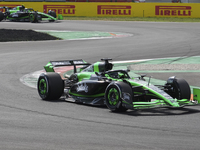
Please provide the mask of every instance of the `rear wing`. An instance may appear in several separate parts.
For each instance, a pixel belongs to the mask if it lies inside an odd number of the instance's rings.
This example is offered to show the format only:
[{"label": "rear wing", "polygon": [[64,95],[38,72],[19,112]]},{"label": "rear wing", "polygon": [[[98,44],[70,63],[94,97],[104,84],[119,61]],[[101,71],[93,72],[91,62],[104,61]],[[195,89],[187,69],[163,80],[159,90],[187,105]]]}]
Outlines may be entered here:
[{"label": "rear wing", "polygon": [[81,65],[85,66],[92,65],[88,63],[81,59],[77,60],[69,60],[55,61],[50,61],[49,64],[48,62],[46,66],[44,66],[45,71],[48,72],[56,72],[54,71],[54,67],[71,66],[74,66],[74,73],[78,72],[76,70],[76,66],[80,66]]},{"label": "rear wing", "polygon": [[3,10],[4,12],[4,8],[6,10],[9,8],[4,6],[2,7],[0,7],[0,10]]},{"label": "rear wing", "polygon": [[11,8],[6,6],[2,6],[1,8],[0,6],[0,9],[5,9],[6,11],[10,9],[13,9]]}]

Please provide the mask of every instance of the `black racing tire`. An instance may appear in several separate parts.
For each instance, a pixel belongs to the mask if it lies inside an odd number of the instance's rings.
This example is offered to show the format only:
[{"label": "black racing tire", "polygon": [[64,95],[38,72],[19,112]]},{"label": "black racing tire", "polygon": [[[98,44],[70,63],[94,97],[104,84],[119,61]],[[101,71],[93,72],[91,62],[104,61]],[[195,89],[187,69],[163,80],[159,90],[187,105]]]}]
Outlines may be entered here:
[{"label": "black racing tire", "polygon": [[53,11],[49,11],[48,14],[55,18],[57,17],[55,12]]},{"label": "black racing tire", "polygon": [[[53,17],[56,18],[57,17],[55,12],[53,11],[49,11],[48,14]],[[49,22],[54,22],[56,20],[49,20]]]},{"label": "black racing tire", "polygon": [[3,12],[0,11],[0,20],[1,22],[4,18],[4,16]]},{"label": "black racing tire", "polygon": [[105,102],[107,107],[113,112],[124,112],[128,109],[122,106],[122,101],[120,97],[120,89],[114,84],[110,84],[112,85],[108,85],[107,89],[106,87],[105,98]]},{"label": "black racing tire", "polygon": [[29,14],[29,18],[30,22],[34,23],[38,22],[38,18],[37,20],[38,16],[37,12],[33,12]]},{"label": "black racing tire", "polygon": [[52,72],[54,73],[42,73],[39,77],[37,85],[38,92],[40,96],[43,100],[55,100],[59,99],[62,95],[64,91],[64,82],[58,73],[56,73]]},{"label": "black racing tire", "polygon": [[176,98],[180,100],[181,99],[190,99],[191,95],[191,92],[189,84],[183,79],[175,79],[173,82],[174,93],[173,98]]}]

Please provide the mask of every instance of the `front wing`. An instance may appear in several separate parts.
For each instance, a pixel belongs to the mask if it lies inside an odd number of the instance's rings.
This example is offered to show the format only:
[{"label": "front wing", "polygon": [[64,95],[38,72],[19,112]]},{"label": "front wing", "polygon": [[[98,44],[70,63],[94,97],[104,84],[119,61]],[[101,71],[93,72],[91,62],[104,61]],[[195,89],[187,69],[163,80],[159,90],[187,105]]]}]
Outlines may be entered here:
[{"label": "front wing", "polygon": [[192,106],[199,105],[200,103],[200,89],[194,88],[193,91],[193,98],[192,100],[184,99],[179,100],[175,99],[173,100],[179,105],[173,106],[172,106],[167,103],[163,100],[155,100],[151,102],[132,102],[132,104],[129,103],[122,98],[123,101],[122,102],[123,104],[122,105],[129,109],[146,109],[162,107],[169,107],[178,108],[186,106]]}]

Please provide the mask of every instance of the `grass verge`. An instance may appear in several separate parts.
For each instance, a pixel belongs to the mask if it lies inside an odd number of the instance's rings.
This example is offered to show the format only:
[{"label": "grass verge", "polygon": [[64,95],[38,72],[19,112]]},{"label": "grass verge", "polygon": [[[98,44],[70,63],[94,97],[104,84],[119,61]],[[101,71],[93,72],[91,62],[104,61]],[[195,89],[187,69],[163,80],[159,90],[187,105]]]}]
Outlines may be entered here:
[{"label": "grass verge", "polygon": [[70,17],[66,16],[62,18],[65,20],[94,20],[111,21],[142,21],[159,22],[200,22],[200,18],[171,18],[167,17],[169,18],[159,17],[161,18],[155,17]]}]

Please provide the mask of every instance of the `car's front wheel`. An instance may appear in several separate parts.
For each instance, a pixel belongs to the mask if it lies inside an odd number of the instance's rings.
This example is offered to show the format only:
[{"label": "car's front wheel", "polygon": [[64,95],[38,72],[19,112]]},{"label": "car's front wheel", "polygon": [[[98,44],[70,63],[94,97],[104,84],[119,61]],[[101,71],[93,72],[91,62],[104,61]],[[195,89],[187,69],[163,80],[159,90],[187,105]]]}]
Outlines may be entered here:
[{"label": "car's front wheel", "polygon": [[34,23],[38,22],[38,18],[37,20],[38,16],[37,12],[33,12],[29,14],[29,18],[30,22]]},{"label": "car's front wheel", "polygon": [[175,98],[180,99],[190,99],[191,95],[191,91],[188,82],[183,79],[177,79],[175,83],[174,84],[176,85],[174,85],[176,93],[175,96]]},{"label": "car's front wheel", "polygon": [[127,109],[126,108],[122,106],[122,101],[120,95],[120,91],[118,90],[120,90],[117,86],[113,84],[114,85],[109,85],[106,90],[105,95],[105,101],[106,105],[111,111],[116,112],[125,112]]},{"label": "car's front wheel", "polygon": [[[170,83],[165,84],[168,85],[170,85],[170,88],[166,92],[174,98],[181,99],[190,99],[191,95],[191,92],[190,87],[188,83],[188,82],[183,79],[181,79],[175,78],[171,80],[174,80]],[[169,77],[168,81],[170,79]]]}]

